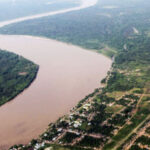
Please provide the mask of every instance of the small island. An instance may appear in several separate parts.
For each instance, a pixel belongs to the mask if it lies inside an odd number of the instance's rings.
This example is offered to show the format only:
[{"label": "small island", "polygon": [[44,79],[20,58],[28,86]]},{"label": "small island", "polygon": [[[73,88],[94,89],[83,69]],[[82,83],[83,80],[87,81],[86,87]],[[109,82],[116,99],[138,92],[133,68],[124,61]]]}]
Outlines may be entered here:
[{"label": "small island", "polygon": [[28,60],[24,58],[23,57],[10,52],[8,52],[4,50],[0,50],[0,67],[1,65],[0,72],[0,106],[11,100],[19,94],[32,83],[32,82],[36,77],[39,67],[39,66]]}]

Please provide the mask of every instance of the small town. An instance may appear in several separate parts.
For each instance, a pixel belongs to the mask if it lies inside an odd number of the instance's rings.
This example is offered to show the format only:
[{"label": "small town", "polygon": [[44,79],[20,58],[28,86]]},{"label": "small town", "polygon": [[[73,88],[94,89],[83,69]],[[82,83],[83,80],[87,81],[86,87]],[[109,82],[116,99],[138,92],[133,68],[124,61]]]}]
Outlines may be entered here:
[{"label": "small town", "polygon": [[[31,141],[27,147],[36,150],[42,149],[46,150],[50,150],[52,149],[51,145],[57,145],[74,147],[80,149],[99,149],[97,150],[106,149],[113,143],[119,138],[121,142],[114,147],[116,148],[127,149],[131,150],[136,147],[141,148],[150,148],[149,142],[150,140],[149,127],[150,129],[150,115],[147,116],[147,107],[149,106],[150,94],[147,88],[142,89],[138,88],[134,88],[128,91],[118,91],[108,92],[108,86],[111,79],[112,74],[108,74],[107,78],[102,81],[102,87],[96,90],[91,94],[87,96],[79,102],[77,106],[72,109],[69,114],[62,117],[58,119],[56,123],[51,123],[46,131],[41,135],[39,139],[35,139]],[[26,148],[26,146],[20,145],[20,148],[18,146],[10,148],[11,150]],[[143,112],[139,116],[139,109]],[[143,110],[139,108],[143,106]],[[127,137],[123,135],[127,133]]]}]

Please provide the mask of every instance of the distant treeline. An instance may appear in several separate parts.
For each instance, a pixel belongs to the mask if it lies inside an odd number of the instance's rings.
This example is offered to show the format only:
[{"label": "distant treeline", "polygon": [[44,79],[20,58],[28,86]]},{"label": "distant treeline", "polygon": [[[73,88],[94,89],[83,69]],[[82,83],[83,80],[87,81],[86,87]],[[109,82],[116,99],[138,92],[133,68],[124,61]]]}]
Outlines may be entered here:
[{"label": "distant treeline", "polygon": [[[108,51],[107,54],[112,56],[112,53],[114,53],[111,48],[114,48],[117,52],[122,50],[131,48],[135,46],[135,43],[139,43],[144,44],[146,36],[150,40],[150,23],[149,19],[150,9],[150,1],[143,1],[139,0],[135,1],[127,0],[125,1],[115,0],[102,1],[100,0],[96,6],[78,11],[68,12],[70,13],[56,15],[39,19],[31,20],[20,23],[9,25],[1,29],[0,28],[0,33],[7,34],[25,34],[30,35],[43,36],[74,44],[90,49],[94,49],[100,51],[100,52],[104,50]],[[110,49],[105,47],[110,46]]]}]

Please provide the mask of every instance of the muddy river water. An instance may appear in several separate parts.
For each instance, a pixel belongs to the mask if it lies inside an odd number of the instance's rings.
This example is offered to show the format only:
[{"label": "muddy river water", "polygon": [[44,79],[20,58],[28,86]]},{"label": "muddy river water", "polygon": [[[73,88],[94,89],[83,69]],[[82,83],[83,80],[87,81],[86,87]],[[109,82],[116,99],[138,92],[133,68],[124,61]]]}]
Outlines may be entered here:
[{"label": "muddy river water", "polygon": [[[83,98],[90,93],[94,91],[94,89],[100,87],[100,81],[106,76],[107,72],[111,66],[111,60],[104,56],[81,48],[49,39],[36,37],[15,35],[0,35],[0,48],[19,54],[32,61],[39,65],[40,67],[37,77],[34,81],[29,88],[24,91],[13,100],[0,107],[0,149],[8,149],[11,145],[21,143],[25,143],[29,142],[33,138],[35,138],[43,132],[50,122],[54,122],[56,120],[61,116],[65,114]],[[8,24],[14,23],[16,21],[11,21],[0,24],[1,27]]]},{"label": "muddy river water", "polygon": [[107,72],[111,65],[111,60],[104,56],[81,48],[63,43],[56,41],[48,39],[26,36],[10,36],[0,35],[0,48],[5,49],[23,56],[27,58],[40,65],[40,68],[36,79],[31,85],[31,86],[13,100],[0,107],[0,146],[6,147],[17,143],[25,143],[42,133],[49,123],[54,121],[64,114],[68,113],[71,108],[77,104],[79,100],[83,98],[88,94],[92,92],[96,88],[100,86],[100,80],[105,77]]}]

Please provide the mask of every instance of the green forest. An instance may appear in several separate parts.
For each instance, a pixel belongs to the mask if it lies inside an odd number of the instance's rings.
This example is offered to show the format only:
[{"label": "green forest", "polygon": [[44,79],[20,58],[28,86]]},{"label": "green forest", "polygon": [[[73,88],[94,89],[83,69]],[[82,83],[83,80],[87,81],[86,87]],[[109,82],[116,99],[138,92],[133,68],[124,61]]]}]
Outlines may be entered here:
[{"label": "green forest", "polygon": [[2,50],[0,50],[0,105],[1,105],[11,100],[26,88],[28,87],[35,78],[37,74],[38,70],[38,66],[32,62],[26,59],[21,56],[17,55],[13,53]]}]

